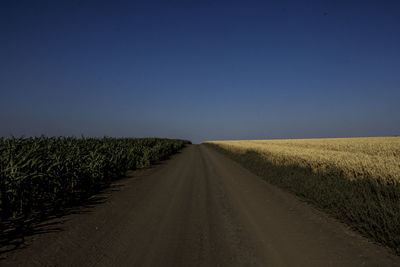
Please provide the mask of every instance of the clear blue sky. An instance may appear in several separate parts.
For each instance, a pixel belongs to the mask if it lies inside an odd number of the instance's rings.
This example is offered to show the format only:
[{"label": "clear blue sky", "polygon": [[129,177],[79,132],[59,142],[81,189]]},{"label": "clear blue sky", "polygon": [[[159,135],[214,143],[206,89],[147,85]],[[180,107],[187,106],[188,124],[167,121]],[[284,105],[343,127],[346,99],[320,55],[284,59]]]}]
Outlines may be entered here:
[{"label": "clear blue sky", "polygon": [[31,1],[8,0],[0,2],[0,136],[20,135],[131,136],[153,136],[190,139],[195,142],[219,139],[253,139],[400,135],[400,1],[237,1]]}]

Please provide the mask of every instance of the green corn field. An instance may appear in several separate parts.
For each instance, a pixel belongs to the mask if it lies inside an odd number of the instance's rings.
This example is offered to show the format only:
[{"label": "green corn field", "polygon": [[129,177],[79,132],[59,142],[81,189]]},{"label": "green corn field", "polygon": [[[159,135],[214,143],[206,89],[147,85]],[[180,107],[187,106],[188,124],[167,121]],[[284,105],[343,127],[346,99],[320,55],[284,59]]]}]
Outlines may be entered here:
[{"label": "green corn field", "polygon": [[26,216],[43,211],[45,209],[62,207],[67,204],[90,195],[110,183],[114,179],[120,177],[127,171],[145,167],[157,161],[166,159],[190,142],[185,140],[150,138],[90,138],[56,137],[50,138],[42,136],[29,138],[0,138],[0,219],[5,219]]}]

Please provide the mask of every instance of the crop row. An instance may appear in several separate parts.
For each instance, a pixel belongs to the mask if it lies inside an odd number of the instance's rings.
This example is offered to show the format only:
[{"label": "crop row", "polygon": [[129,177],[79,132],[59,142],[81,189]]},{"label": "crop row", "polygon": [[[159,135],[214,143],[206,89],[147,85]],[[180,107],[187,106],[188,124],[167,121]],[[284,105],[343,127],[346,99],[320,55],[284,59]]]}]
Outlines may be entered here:
[{"label": "crop row", "polygon": [[84,138],[62,137],[47,138],[42,136],[31,138],[0,138],[0,219],[21,217],[40,212],[46,209],[62,207],[70,202],[87,197],[108,184],[114,179],[121,176],[127,171],[148,166],[154,162],[165,159],[190,142],[183,140],[151,138]]}]

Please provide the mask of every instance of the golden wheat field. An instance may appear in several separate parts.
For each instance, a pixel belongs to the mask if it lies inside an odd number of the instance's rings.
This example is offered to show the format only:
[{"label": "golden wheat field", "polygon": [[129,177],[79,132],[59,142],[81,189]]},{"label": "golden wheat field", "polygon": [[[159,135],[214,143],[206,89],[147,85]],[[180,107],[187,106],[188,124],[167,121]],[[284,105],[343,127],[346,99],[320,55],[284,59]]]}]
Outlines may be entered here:
[{"label": "golden wheat field", "polygon": [[371,137],[367,138],[298,139],[274,140],[209,141],[205,143],[225,154],[267,181],[293,193],[297,195],[316,207],[325,211],[364,235],[391,248],[400,256],[400,137]]},{"label": "golden wheat field", "polygon": [[322,174],[340,170],[342,174],[350,179],[359,179],[367,176],[378,179],[382,179],[387,182],[400,182],[400,137],[365,137],[363,138],[341,138],[319,139],[293,139],[271,140],[251,140],[229,141],[211,141],[207,143],[215,144],[223,148],[235,153],[241,154],[251,150],[258,152],[268,161],[280,166],[293,165],[309,168],[315,173]]}]

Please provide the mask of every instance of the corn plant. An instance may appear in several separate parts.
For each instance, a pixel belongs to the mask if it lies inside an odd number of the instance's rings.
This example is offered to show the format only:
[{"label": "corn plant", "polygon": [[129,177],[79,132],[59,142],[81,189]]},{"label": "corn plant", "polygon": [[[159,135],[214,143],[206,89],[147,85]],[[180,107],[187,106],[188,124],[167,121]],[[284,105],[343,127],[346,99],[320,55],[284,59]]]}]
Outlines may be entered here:
[{"label": "corn plant", "polygon": [[2,220],[13,217],[29,216],[33,213],[42,211],[46,209],[62,207],[70,202],[88,196],[99,189],[107,185],[114,179],[121,176],[128,170],[146,167],[158,160],[162,160],[174,153],[190,142],[183,140],[151,138],[91,138],[55,137],[49,138],[42,136],[29,138],[0,138],[0,216]]}]

